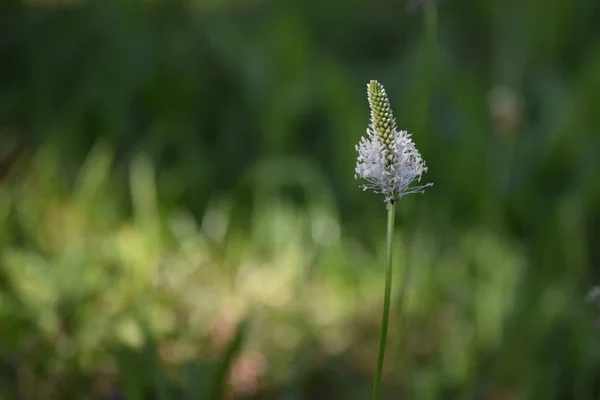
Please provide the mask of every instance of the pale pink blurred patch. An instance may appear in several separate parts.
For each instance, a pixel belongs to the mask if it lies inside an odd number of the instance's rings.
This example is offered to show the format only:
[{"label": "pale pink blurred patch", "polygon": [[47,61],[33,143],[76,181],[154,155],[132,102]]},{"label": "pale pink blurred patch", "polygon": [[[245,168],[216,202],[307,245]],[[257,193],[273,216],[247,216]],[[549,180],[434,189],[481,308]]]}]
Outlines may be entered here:
[{"label": "pale pink blurred patch", "polygon": [[267,371],[267,360],[261,353],[254,351],[247,351],[240,355],[233,364],[229,378],[229,384],[232,396],[249,396],[257,392],[260,388],[261,382]]},{"label": "pale pink blurred patch", "polygon": [[224,309],[216,318],[212,325],[212,328],[210,334],[210,340],[215,349],[222,350],[228,346],[234,338],[239,327],[241,317],[233,311],[229,309]]}]

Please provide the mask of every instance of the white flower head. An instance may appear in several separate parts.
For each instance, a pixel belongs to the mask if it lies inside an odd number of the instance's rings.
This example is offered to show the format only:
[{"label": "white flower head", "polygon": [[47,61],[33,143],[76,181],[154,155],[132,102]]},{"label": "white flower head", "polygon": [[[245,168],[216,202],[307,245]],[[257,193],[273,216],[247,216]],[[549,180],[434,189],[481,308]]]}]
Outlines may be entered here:
[{"label": "white flower head", "polygon": [[390,205],[396,200],[407,194],[422,193],[426,187],[432,186],[431,183],[419,186],[410,187],[413,181],[420,181],[423,173],[427,171],[426,165],[411,139],[411,135],[404,131],[398,131],[396,124],[385,89],[379,82],[373,80],[367,85],[368,99],[370,110],[370,124],[367,130],[367,137],[362,137],[356,148],[358,152],[357,164],[355,170],[355,178],[361,178],[366,180],[370,183],[363,185],[363,190],[372,189],[377,193],[384,194],[386,204]]}]

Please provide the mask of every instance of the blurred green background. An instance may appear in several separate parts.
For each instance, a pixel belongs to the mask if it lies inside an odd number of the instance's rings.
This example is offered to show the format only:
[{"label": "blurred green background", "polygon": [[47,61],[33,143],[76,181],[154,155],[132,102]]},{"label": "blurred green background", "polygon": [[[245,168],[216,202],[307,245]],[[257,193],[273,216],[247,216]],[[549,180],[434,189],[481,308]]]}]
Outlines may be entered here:
[{"label": "blurred green background", "polygon": [[0,11],[0,399],[368,399],[375,369],[382,302],[385,211],[382,196],[362,191],[354,178],[355,146],[368,124],[366,82],[376,78],[386,87],[400,127],[409,131],[430,168],[424,180],[435,184],[426,194],[406,197],[399,203],[394,248],[394,299],[397,304],[405,287],[404,311],[393,308],[384,380],[385,399],[597,399],[600,394],[600,350],[595,311],[585,296],[598,279],[600,211],[600,1],[533,0],[525,1],[444,0],[426,8],[421,1],[381,0],[14,1],[3,0]]}]

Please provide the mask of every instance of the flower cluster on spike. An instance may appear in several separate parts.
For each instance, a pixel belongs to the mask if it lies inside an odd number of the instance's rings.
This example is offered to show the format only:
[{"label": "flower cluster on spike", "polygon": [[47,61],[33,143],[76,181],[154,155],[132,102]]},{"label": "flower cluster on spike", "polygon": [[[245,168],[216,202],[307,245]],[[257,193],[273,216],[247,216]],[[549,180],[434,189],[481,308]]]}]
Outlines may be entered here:
[{"label": "flower cluster on spike", "polygon": [[361,178],[366,180],[370,183],[363,185],[363,190],[372,189],[384,195],[386,204],[392,204],[394,200],[399,199],[406,194],[421,193],[431,184],[409,187],[415,181],[420,181],[423,173],[427,171],[426,165],[411,139],[411,135],[404,131],[398,131],[397,127],[385,89],[379,82],[372,80],[367,85],[368,100],[370,108],[370,124],[367,130],[367,137],[362,137],[356,148],[358,152],[357,164],[355,170],[355,178]]}]

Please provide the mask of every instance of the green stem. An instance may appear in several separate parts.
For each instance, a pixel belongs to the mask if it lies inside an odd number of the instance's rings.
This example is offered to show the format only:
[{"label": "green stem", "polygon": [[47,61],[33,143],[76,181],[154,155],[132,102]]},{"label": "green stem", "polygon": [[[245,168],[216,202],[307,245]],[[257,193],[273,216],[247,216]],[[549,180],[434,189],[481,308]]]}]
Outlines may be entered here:
[{"label": "green stem", "polygon": [[422,66],[419,75],[420,87],[418,96],[417,121],[417,126],[413,129],[423,134],[427,132],[430,119],[429,115],[430,113],[432,99],[435,89],[438,70],[437,61],[438,33],[438,18],[436,5],[434,0],[426,0],[424,7],[424,40],[420,61]]},{"label": "green stem", "polygon": [[437,27],[438,23],[437,10],[434,0],[427,0],[425,6],[425,14],[426,36],[431,45],[435,46],[436,44],[435,42],[437,38]]},{"label": "green stem", "polygon": [[373,399],[378,400],[379,396],[381,383],[383,366],[386,347],[389,316],[391,295],[392,275],[392,244],[395,216],[395,205],[393,201],[388,206],[387,235],[387,242],[385,279],[384,300],[382,320],[378,359],[377,368],[373,391]]}]

